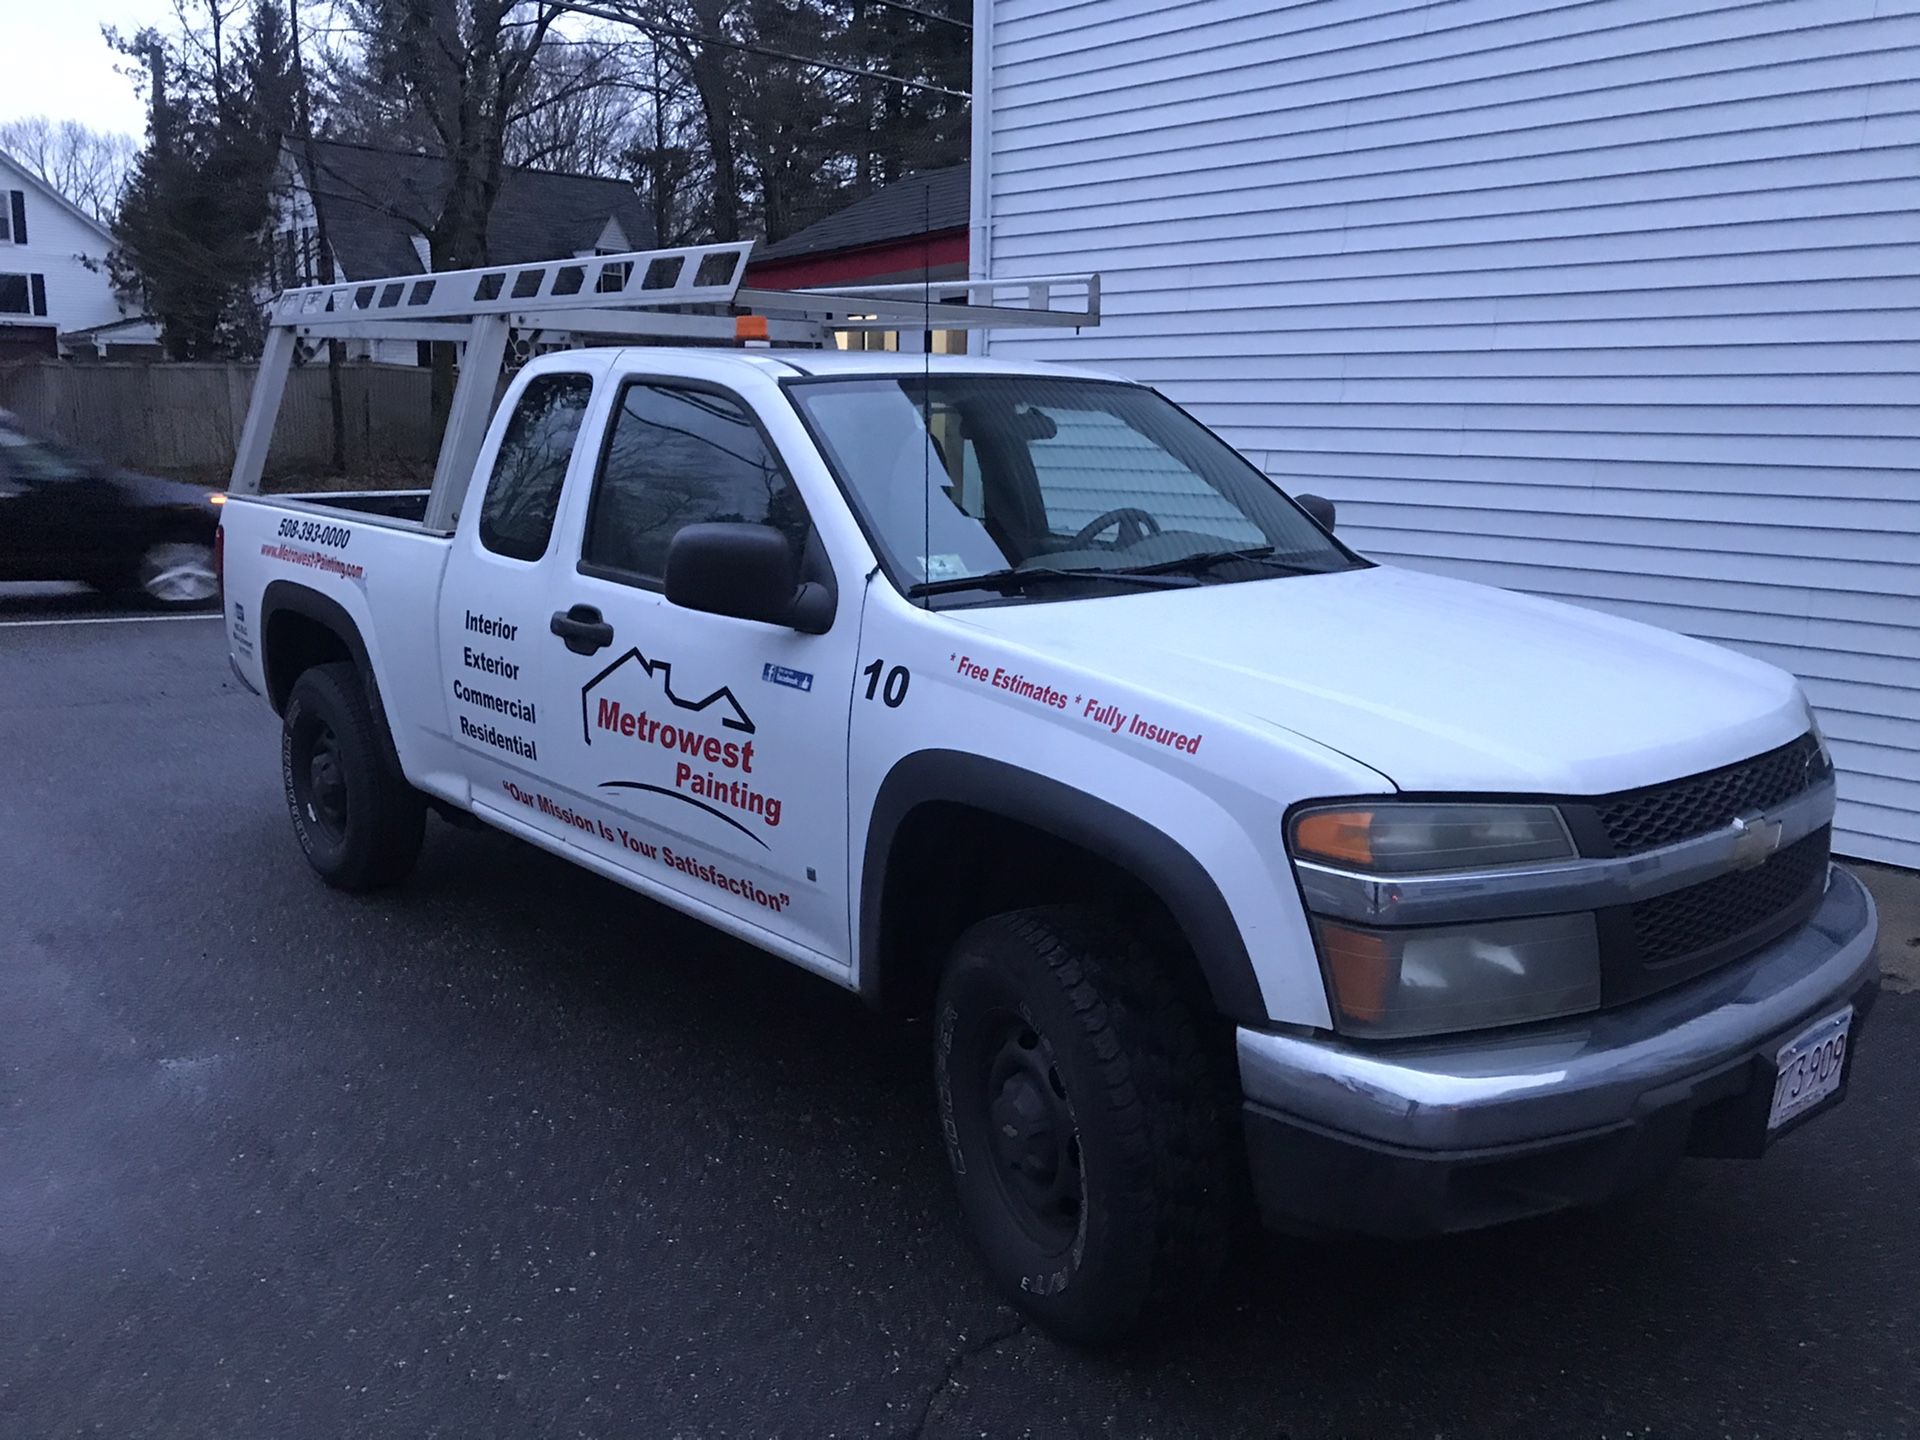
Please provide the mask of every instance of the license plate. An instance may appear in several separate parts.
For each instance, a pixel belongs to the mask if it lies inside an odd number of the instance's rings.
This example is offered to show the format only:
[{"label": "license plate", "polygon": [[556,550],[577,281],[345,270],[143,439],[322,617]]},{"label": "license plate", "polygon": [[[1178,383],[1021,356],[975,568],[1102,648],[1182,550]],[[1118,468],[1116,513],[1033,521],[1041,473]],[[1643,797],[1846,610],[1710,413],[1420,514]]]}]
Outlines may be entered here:
[{"label": "license plate", "polygon": [[1768,1121],[1768,1131],[1775,1130],[1821,1103],[1840,1089],[1853,1011],[1852,1006],[1817,1022],[1776,1052],[1776,1084]]}]

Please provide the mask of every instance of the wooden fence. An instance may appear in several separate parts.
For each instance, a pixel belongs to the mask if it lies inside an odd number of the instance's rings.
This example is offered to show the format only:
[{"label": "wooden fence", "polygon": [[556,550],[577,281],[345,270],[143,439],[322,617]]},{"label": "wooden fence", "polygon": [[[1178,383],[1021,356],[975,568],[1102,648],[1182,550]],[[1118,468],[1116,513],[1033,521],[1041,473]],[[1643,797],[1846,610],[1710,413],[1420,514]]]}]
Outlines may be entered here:
[{"label": "wooden fence", "polygon": [[[257,367],[246,363],[69,364],[50,360],[0,368],[0,408],[14,412],[27,429],[119,466],[216,479],[230,469]],[[378,474],[399,466],[431,465],[438,442],[431,423],[430,371],[415,367],[353,363],[342,368],[348,470]],[[268,465],[269,474],[316,474],[328,466],[332,451],[327,368],[321,361],[297,368],[291,376],[275,429]]]}]

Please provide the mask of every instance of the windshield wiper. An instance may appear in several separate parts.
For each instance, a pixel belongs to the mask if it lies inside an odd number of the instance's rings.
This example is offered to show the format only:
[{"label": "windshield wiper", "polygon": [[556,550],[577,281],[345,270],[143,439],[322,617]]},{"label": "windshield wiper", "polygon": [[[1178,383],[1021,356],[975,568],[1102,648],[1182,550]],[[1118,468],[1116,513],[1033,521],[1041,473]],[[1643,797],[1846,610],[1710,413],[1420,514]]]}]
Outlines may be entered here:
[{"label": "windshield wiper", "polygon": [[1175,574],[1201,574],[1227,562],[1242,561],[1264,565],[1283,573],[1296,574],[1322,573],[1317,567],[1305,566],[1272,558],[1275,547],[1269,545],[1233,549],[1201,551],[1166,560],[1111,573],[1128,576],[1163,576]]},{"label": "windshield wiper", "polygon": [[1067,580],[1081,582],[1116,581],[1155,588],[1188,587],[1195,581],[1154,573],[1152,569],[1099,570],[1044,567],[1009,567],[975,575],[951,577],[914,584],[905,591],[910,599],[981,588],[996,589],[1017,589],[1036,583],[1056,583]]}]

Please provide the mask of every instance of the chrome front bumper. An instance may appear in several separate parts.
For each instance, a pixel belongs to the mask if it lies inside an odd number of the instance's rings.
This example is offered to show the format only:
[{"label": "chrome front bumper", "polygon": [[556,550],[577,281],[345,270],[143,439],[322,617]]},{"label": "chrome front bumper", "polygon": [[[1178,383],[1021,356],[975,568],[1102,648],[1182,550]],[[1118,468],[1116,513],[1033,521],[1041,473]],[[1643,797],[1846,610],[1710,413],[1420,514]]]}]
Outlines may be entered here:
[{"label": "chrome front bumper", "polygon": [[1586,1136],[1637,1122],[1689,1094],[1689,1082],[1728,1069],[1827,1010],[1870,997],[1877,984],[1875,907],[1860,882],[1838,867],[1830,869],[1827,893],[1809,921],[1754,956],[1663,993],[1612,1011],[1517,1030],[1365,1046],[1330,1037],[1238,1031],[1239,1070],[1249,1112],[1337,1143],[1389,1147],[1395,1152],[1481,1152]]}]

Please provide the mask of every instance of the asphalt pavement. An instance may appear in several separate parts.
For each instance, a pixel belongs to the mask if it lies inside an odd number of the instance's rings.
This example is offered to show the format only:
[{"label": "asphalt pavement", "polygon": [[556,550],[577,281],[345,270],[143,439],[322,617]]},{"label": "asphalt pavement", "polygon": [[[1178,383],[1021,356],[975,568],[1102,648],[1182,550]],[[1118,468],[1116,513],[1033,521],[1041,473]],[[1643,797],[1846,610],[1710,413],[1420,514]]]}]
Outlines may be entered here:
[{"label": "asphalt pavement", "polygon": [[[1763,1163],[1691,1162],[1655,1201],[1427,1244],[1271,1242],[1250,1251],[1218,1305],[1194,1324],[1104,1359],[1067,1352],[1018,1322],[980,1277],[959,1233],[935,1131],[923,1030],[880,1020],[831,987],[511,840],[431,821],[424,862],[406,887],[369,899],[326,891],[301,861],[279,794],[276,720],[230,677],[214,621],[115,621],[103,601],[0,597],[0,1437],[893,1436],[1885,1437],[1920,1434],[1919,994],[1888,992],[1865,1030],[1847,1103],[1786,1140]],[[1883,953],[1911,973],[1919,936],[1893,933]]]}]

